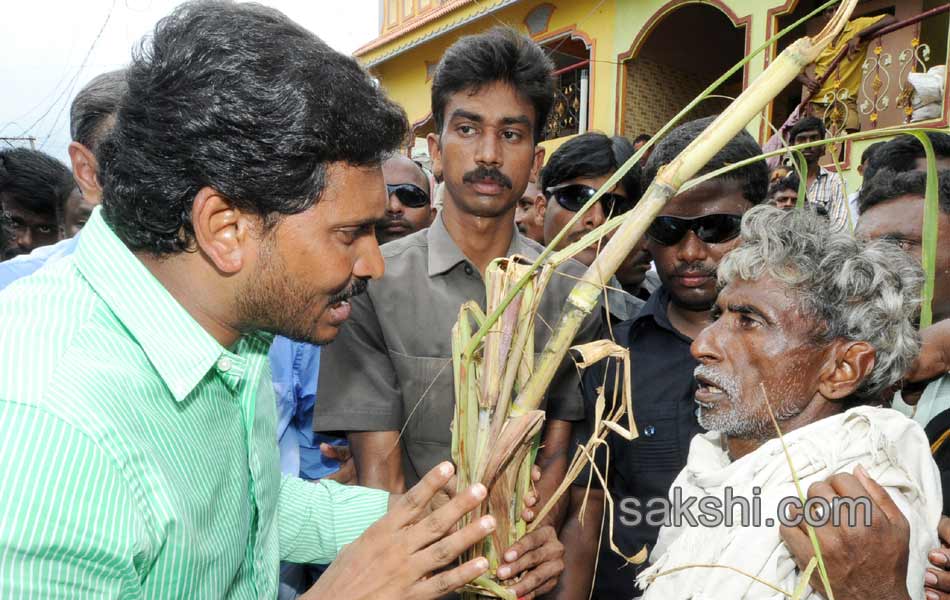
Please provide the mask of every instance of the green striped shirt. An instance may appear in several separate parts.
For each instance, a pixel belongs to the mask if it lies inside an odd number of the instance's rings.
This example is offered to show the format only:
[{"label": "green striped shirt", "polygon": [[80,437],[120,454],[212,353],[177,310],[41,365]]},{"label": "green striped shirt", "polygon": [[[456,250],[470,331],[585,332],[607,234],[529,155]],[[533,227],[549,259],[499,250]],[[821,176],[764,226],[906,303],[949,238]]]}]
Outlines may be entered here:
[{"label": "green striped shirt", "polygon": [[76,253],[6,288],[0,296],[0,598],[275,598],[280,561],[326,563],[385,512],[389,496],[383,492],[325,482],[316,484],[280,475],[276,440],[275,405],[267,357],[271,336],[254,333],[227,350],[200,327],[113,233],[97,209],[84,229]]}]

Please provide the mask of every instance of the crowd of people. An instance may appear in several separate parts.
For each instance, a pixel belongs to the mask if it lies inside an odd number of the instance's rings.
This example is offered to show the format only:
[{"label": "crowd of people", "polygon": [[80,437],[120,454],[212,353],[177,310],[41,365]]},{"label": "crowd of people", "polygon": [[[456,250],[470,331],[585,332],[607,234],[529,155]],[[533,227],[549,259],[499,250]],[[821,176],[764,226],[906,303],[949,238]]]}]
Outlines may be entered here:
[{"label": "crowd of people", "polygon": [[[451,333],[464,302],[486,305],[485,268],[501,256],[538,257],[546,244],[562,250],[635,205],[656,176],[710,125],[714,117],[685,122],[660,139],[580,133],[547,155],[539,141],[554,98],[553,65],[541,47],[509,27],[463,37],[448,48],[433,72],[427,159],[406,156],[407,116],[359,65],[277,11],[254,5],[202,0],[183,4],[160,23],[127,68],[97,76],[77,94],[70,111],[70,167],[30,148],[0,151],[0,416],[0,597],[420,599],[444,597],[480,576],[491,574],[517,598],[775,598],[798,587],[819,542],[828,582],[838,600],[950,598],[950,408],[950,134],[928,133],[938,164],[938,235],[931,326],[918,332],[922,305],[927,159],[921,140],[907,134],[873,144],[859,157],[863,185],[848,199],[839,175],[821,166],[826,130],[819,111],[789,123],[782,144],[802,144],[807,169],[762,158],[763,148],[743,130],[702,167],[700,175],[747,163],[675,194],[604,288],[604,299],[582,324],[574,344],[609,338],[629,352],[636,440],[611,432],[585,471],[537,523],[540,509],[565,481],[575,449],[589,438],[603,399],[613,397],[621,364],[610,359],[580,371],[568,357],[549,383],[533,488],[520,515],[533,528],[497,559],[456,560],[498,526],[490,515],[456,527],[489,493],[482,483],[457,491],[450,460],[455,396]],[[537,321],[555,324],[573,286],[602,250],[601,240],[558,267],[539,304]],[[646,144],[650,151],[576,221],[589,199]],[[827,522],[841,498],[867,500],[860,520]],[[760,501],[761,523],[733,519],[728,497]],[[784,502],[803,493],[826,509],[798,505],[799,522],[776,521]],[[695,521],[675,510],[683,498],[725,518]],[[816,569],[802,598],[830,598]],[[538,325],[533,348],[544,349],[552,330]],[[857,32],[882,23],[852,23]]]}]

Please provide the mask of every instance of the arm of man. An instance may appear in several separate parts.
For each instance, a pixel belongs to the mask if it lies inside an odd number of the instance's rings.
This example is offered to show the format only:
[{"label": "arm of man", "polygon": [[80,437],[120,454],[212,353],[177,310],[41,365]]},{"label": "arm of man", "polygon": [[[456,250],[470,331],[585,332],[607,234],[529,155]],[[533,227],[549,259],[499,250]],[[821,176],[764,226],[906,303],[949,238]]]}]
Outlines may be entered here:
[{"label": "arm of man", "polygon": [[454,472],[451,463],[444,463],[432,469],[409,493],[391,499],[389,513],[375,523],[340,553],[314,587],[302,596],[302,600],[433,600],[453,591],[486,572],[490,564],[481,556],[458,566],[449,567],[467,549],[486,537],[495,527],[495,520],[488,515],[475,520],[463,528],[453,531],[460,518],[474,509],[484,500],[487,492],[481,484],[472,487],[437,509],[433,509],[432,500],[452,479]]},{"label": "arm of man", "polygon": [[[910,525],[886,490],[869,477],[860,465],[853,474],[836,474],[824,481],[812,484],[808,491],[808,498],[822,497],[830,504],[834,497],[867,498],[871,500],[871,525],[866,527],[864,511],[858,508],[856,527],[815,527],[814,531],[819,543],[831,586],[836,600],[911,600],[907,588],[907,572],[909,559]],[[795,527],[781,526],[780,532],[798,567],[803,571],[814,554],[805,524]],[[811,579],[811,586],[820,593],[824,590],[817,569]]]},{"label": "arm of man", "polygon": [[112,458],[87,435],[42,409],[0,400],[0,421],[3,433],[0,437],[0,531],[0,598],[32,597],[89,599],[141,597],[140,581],[154,558],[153,542],[159,539],[158,532],[149,532],[147,522],[127,479]]},{"label": "arm of man", "polygon": [[322,349],[316,404],[314,410],[314,430],[322,432],[345,431],[351,446],[359,484],[398,493],[405,491],[402,467],[402,450],[397,437],[403,423],[402,398],[395,369],[388,352],[371,296],[369,292],[351,299],[352,313],[333,343]]},{"label": "arm of man", "polygon": [[588,600],[593,582],[598,552],[605,500],[603,490],[592,487],[587,498],[586,511],[581,515],[586,488],[579,485],[573,485],[569,492],[570,500],[566,519],[560,533],[560,538],[565,545],[564,559],[566,566],[558,584],[552,594],[553,600]]},{"label": "arm of man", "polygon": [[402,451],[398,431],[373,431],[371,432],[352,432],[348,436],[356,470],[358,484],[369,487],[386,490],[392,493],[404,493],[405,483],[402,467]]}]

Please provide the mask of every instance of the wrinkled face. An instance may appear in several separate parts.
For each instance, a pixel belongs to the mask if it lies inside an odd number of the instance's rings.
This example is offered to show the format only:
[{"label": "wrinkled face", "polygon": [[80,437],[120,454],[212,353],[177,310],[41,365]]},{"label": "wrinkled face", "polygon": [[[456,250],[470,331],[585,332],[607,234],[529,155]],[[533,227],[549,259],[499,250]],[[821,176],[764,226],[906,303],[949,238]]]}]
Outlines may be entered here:
[{"label": "wrinkled face", "polygon": [[386,194],[381,167],[367,168],[333,164],[328,168],[326,188],[315,205],[301,213],[284,216],[260,241],[256,263],[250,266],[253,274],[237,306],[242,331],[265,330],[296,340],[316,344],[326,344],[333,340],[350,313],[349,298],[364,291],[368,279],[382,277],[383,263],[375,235],[375,225],[385,217]]},{"label": "wrinkled face", "polygon": [[495,82],[475,90],[463,91],[452,95],[446,104],[443,130],[438,137],[430,135],[430,153],[435,171],[442,174],[445,184],[446,204],[451,203],[463,213],[478,217],[492,218],[508,215],[512,220],[516,203],[521,197],[532,174],[536,174],[543,155],[543,149],[535,147],[533,136],[536,117],[533,104],[508,84]]},{"label": "wrinkled face", "polygon": [[[589,232],[603,224],[610,215],[606,215],[602,203],[598,202],[587,211],[583,215],[572,227],[556,248],[561,249],[577,241]],[[560,231],[565,228],[570,221],[577,213],[567,209],[560,205],[552,194],[547,200],[543,219],[545,244],[549,244]],[[602,176],[577,178],[561,182],[557,186],[564,186],[572,184],[580,184],[598,190],[614,172],[611,172]],[[593,262],[606,240],[593,244],[576,255],[575,259],[588,266]],[[626,199],[626,193],[622,186],[618,185],[609,191]]]},{"label": "wrinkled face", "polygon": [[522,196],[517,202],[514,219],[515,224],[521,234],[539,243],[544,244],[544,230],[542,220],[538,218],[535,207],[536,201],[540,195],[540,191],[536,183],[529,181]]},{"label": "wrinkled face", "polygon": [[73,237],[79,232],[89,219],[96,204],[87,200],[77,187],[68,197],[64,213],[64,228],[65,236],[69,238]]},{"label": "wrinkled face", "polygon": [[417,165],[406,156],[394,156],[383,163],[383,176],[387,185],[411,185],[424,192],[428,199],[427,205],[417,207],[409,206],[400,200],[400,191],[395,191],[388,196],[385,219],[377,226],[376,235],[380,244],[391,241],[428,227],[435,216],[428,179]]},{"label": "wrinkled face", "polygon": [[[650,238],[647,242],[647,249],[652,256],[662,283],[669,292],[673,303],[686,310],[699,311],[709,310],[715,302],[717,294],[716,270],[722,258],[739,244],[739,237],[720,243],[705,243],[694,232],[690,230],[677,244],[663,245]],[[675,196],[665,206],[660,215],[684,218],[693,218],[711,214],[743,215],[752,205],[743,195],[741,182],[730,180],[711,180]]]},{"label": "wrinkled face", "polygon": [[713,321],[692,343],[691,352],[701,365],[695,370],[698,386],[695,398],[700,424],[708,430],[719,431],[733,438],[748,439],[769,439],[777,436],[763,398],[767,397],[779,424],[799,414],[817,396],[821,370],[828,351],[812,342],[816,325],[813,319],[801,314],[794,299],[796,293],[767,275],[756,281],[733,281],[721,291],[713,311]]},{"label": "wrinkled face", "polygon": [[795,190],[785,189],[774,194],[770,200],[770,203],[778,208],[785,210],[795,208],[797,202],[798,196]]},{"label": "wrinkled face", "polygon": [[[800,150],[803,156],[804,156],[808,164],[816,164],[825,153],[825,148],[822,144]],[[793,145],[815,142],[824,139],[820,131],[816,130],[799,132],[792,141]]]},{"label": "wrinkled face", "polygon": [[[922,255],[922,226],[924,218],[924,196],[901,196],[873,206],[860,215],[854,234],[863,239],[885,239],[897,244],[906,252],[919,261]],[[932,307],[935,321],[950,318],[950,242],[950,215],[939,210],[938,215],[938,239],[936,259],[934,298]]]},{"label": "wrinkled face", "polygon": [[9,245],[4,251],[3,259],[22,254],[26,254],[39,247],[55,244],[60,238],[59,226],[54,214],[39,213],[29,210],[13,200],[6,194],[0,194],[0,207],[10,218],[13,237]]}]

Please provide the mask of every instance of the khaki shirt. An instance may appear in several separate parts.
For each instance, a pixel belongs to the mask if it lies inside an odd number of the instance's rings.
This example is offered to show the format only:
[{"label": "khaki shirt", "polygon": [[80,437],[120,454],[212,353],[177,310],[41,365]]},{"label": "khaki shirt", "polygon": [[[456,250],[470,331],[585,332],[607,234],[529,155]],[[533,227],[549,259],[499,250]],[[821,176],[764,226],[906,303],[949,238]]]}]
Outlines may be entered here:
[{"label": "khaki shirt", "polygon": [[[367,293],[352,299],[352,313],[334,342],[322,350],[314,424],[314,431],[401,431],[404,472],[407,485],[411,485],[438,463],[450,458],[451,426],[455,402],[450,334],[464,302],[475,299],[484,310],[486,299],[485,285],[477,268],[467,259],[446,230],[440,214],[430,228],[384,245],[385,276],[369,283]],[[577,370],[568,358],[552,382],[546,400],[548,419],[579,421],[584,415]],[[571,277],[553,276],[543,297],[538,313],[548,325],[556,323],[567,296],[585,267],[574,260],[557,269]],[[515,231],[508,253],[536,259],[543,248]],[[596,339],[601,311],[597,308],[585,322],[577,337],[576,344]],[[541,352],[551,332],[539,319],[536,325],[535,351]]]}]

